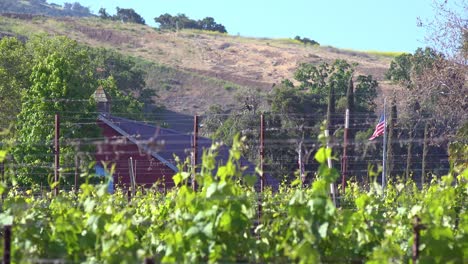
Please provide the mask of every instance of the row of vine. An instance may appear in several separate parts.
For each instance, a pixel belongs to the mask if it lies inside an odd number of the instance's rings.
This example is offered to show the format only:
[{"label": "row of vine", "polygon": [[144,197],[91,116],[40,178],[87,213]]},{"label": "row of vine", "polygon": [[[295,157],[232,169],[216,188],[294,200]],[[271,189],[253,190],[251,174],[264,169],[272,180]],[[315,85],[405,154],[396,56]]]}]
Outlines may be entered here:
[{"label": "row of vine", "polygon": [[125,190],[120,188],[113,194],[107,193],[107,185],[82,184],[78,192],[61,191],[57,197],[50,191],[37,196],[30,190],[6,189],[3,184],[0,190],[4,197],[0,217],[0,224],[13,224],[12,259],[15,263],[32,262],[39,259],[61,259],[73,262],[100,263],[134,263],[148,257],[153,257],[162,262],[193,263],[211,262],[314,263],[322,262],[361,263],[411,262],[413,232],[412,218],[417,214],[426,228],[421,231],[420,261],[426,263],[464,263],[468,255],[468,216],[466,207],[468,194],[468,169],[456,176],[447,175],[420,189],[411,183],[391,183],[384,190],[376,183],[365,190],[356,184],[351,183],[337,208],[329,197],[328,187],[338,176],[337,170],[328,168],[325,160],[331,153],[322,147],[314,158],[321,164],[317,172],[317,180],[310,186],[304,189],[300,184],[284,185],[276,191],[267,190],[262,195],[262,213],[259,217],[257,210],[259,195],[254,189],[255,177],[244,177],[239,161],[242,143],[235,139],[228,162],[217,167],[215,162],[216,146],[205,152],[200,172],[197,176],[198,191],[192,190],[189,185],[190,174],[182,169],[173,177],[177,187],[165,194],[154,190],[139,190],[129,202]]}]

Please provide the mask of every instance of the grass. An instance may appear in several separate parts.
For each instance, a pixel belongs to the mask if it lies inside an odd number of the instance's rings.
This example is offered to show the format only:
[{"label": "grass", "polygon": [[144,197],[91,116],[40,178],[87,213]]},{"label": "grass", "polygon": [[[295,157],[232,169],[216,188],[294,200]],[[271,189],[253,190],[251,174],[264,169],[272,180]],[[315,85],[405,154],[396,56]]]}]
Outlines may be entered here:
[{"label": "grass", "polygon": [[371,50],[367,50],[362,52],[373,55],[388,57],[396,57],[406,53],[407,52],[401,52],[385,51]]},{"label": "grass", "polygon": [[394,58],[405,53],[406,52],[396,52],[388,51],[368,50],[361,50],[347,49],[337,48],[332,46],[326,45],[328,46],[323,46],[321,47],[331,52],[339,54],[347,54],[345,55],[364,57],[371,55],[382,57]]},{"label": "grass", "polygon": [[329,46],[330,48],[338,50],[343,52],[343,51],[354,55],[355,56],[362,54],[372,55],[385,57],[389,57],[391,58],[396,57],[405,53],[406,52],[397,52],[389,51],[369,50],[364,50],[344,49],[340,49]]},{"label": "grass", "polygon": [[225,90],[229,92],[237,88],[238,87],[231,86],[233,85],[225,84],[224,87]]},{"label": "grass", "polygon": [[217,31],[200,30],[196,29],[183,29],[178,31],[184,33],[201,34],[205,35],[220,36],[230,36],[226,33],[221,33]]},{"label": "grass", "polygon": [[2,31],[4,31],[24,36],[28,37],[34,34],[46,32],[43,29],[39,27],[32,23],[20,23],[22,22],[15,19],[13,19],[4,17],[0,17],[1,24],[2,28]]},{"label": "grass", "polygon": [[300,41],[295,39],[289,38],[280,38],[276,39],[272,39],[271,42],[277,42],[283,44],[291,44],[298,45],[302,45],[304,44]]}]

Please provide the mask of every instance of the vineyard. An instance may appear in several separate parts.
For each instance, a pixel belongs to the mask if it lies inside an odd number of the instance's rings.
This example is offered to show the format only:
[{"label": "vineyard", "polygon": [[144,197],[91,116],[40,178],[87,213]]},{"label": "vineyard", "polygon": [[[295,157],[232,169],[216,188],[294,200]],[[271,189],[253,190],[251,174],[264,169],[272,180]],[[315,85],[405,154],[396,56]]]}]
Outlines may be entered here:
[{"label": "vineyard", "polygon": [[[215,166],[216,147],[204,152],[200,172],[196,175],[197,189],[193,190],[189,184],[191,174],[181,165],[179,172],[173,177],[176,187],[164,193],[156,189],[140,189],[130,197],[125,188],[117,188],[114,194],[107,193],[107,184],[82,184],[78,190],[61,191],[55,196],[53,192],[1,187],[2,209],[0,220],[3,225],[11,225],[11,262],[18,263],[139,263],[145,261],[187,263],[377,263],[410,263],[415,260],[420,263],[466,263],[468,254],[468,215],[466,206],[468,202],[468,170],[433,179],[431,183],[420,189],[413,182],[392,182],[383,189],[375,182],[364,187],[350,182],[345,194],[341,195],[335,205],[329,195],[329,185],[338,178],[338,170],[328,168],[326,160],[331,153],[322,147],[314,156],[319,165],[316,179],[308,186],[302,186],[300,180],[282,186],[276,191],[266,190],[261,194],[254,189],[255,177],[244,176],[239,161],[242,143],[235,139],[227,163]],[[376,172],[369,171],[370,175],[375,178]]]},{"label": "vineyard", "polygon": [[[46,0],[5,1],[0,6],[0,248],[4,263],[373,263],[468,263],[468,36],[467,5],[462,1],[433,0],[434,14],[427,21],[415,15],[419,29],[427,31],[426,42],[412,53],[361,52],[324,46],[306,36],[280,39],[231,35],[210,16],[200,20],[179,13],[176,17],[167,13],[153,19],[158,27],[149,26],[133,8],[116,8],[117,14],[111,16],[103,6],[96,15],[80,3],[48,4]],[[331,4],[332,13],[318,11],[318,3],[283,3],[294,11],[277,8],[282,13],[275,15],[260,4],[258,10],[237,1],[243,16],[250,26],[280,28],[256,15],[267,14],[294,35],[298,25],[316,26],[325,32],[366,45],[368,41],[350,29],[356,29],[395,47],[410,41],[411,37],[395,25],[406,20],[408,5],[425,10],[423,3],[391,4],[392,8],[362,2],[345,9],[345,3]],[[299,16],[299,9],[325,14],[323,22],[312,22],[310,12],[306,12],[302,22],[293,24],[287,15]],[[372,31],[368,22],[375,13],[386,25]],[[381,9],[388,9],[390,20],[380,15]],[[329,29],[331,22],[339,24],[339,30]],[[268,9],[284,1],[270,1]],[[358,5],[379,7],[376,12]],[[351,25],[362,18],[365,25]],[[379,38],[382,31],[391,41]],[[163,5],[155,8],[165,13]]]}]

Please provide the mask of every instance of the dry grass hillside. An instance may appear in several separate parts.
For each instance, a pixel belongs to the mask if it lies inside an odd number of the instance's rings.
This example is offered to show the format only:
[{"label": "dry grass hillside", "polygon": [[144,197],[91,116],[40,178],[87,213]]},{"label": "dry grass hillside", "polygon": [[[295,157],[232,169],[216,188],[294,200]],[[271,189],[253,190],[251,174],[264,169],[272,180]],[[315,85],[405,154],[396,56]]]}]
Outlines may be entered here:
[{"label": "dry grass hillside", "polygon": [[112,48],[122,53],[138,57],[157,64],[159,68],[153,72],[156,76],[148,76],[147,84],[155,89],[160,97],[156,99],[171,110],[188,114],[203,113],[212,103],[218,103],[227,107],[235,107],[234,93],[240,89],[260,88],[265,93],[270,91],[273,86],[285,78],[291,78],[297,66],[303,62],[316,63],[331,62],[337,59],[344,59],[353,63],[358,63],[357,74],[373,75],[380,83],[380,93],[390,93],[392,89],[391,85],[383,81],[384,73],[389,66],[393,54],[373,52],[359,52],[326,47],[308,46],[291,39],[268,39],[248,38],[215,33],[185,30],[177,32],[161,31],[148,26],[107,21],[96,18],[57,18],[20,16],[18,17],[0,17],[0,32],[7,34],[17,34],[25,36],[40,32],[56,35],[65,35],[89,46]]}]

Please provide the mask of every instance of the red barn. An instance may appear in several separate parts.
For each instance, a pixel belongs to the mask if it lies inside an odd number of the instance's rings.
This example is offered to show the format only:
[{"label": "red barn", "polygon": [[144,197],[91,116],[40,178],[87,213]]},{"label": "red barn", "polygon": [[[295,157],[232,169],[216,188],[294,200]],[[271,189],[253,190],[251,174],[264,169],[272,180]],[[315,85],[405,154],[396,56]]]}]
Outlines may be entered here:
[{"label": "red barn", "polygon": [[[174,187],[172,177],[178,170],[175,155],[182,161],[191,158],[193,135],[182,133],[174,130],[152,125],[147,123],[114,116],[110,115],[110,98],[100,86],[95,93],[98,109],[101,113],[98,118],[98,125],[102,130],[102,134],[105,140],[103,144],[98,145],[96,155],[97,171],[103,172],[103,164],[115,165],[113,176],[114,184],[130,185],[132,174],[137,185],[152,186],[155,182],[160,187]],[[203,149],[211,147],[212,142],[209,138],[197,137],[198,147],[197,151],[198,157],[202,157]],[[229,149],[223,145],[218,151],[217,163],[227,161],[229,154]],[[255,175],[255,166],[246,160],[241,158],[242,165],[247,167],[246,173]],[[278,185],[278,181],[267,174],[265,183],[276,188]]]},{"label": "red barn", "polygon": [[[157,154],[157,149],[152,149],[150,145],[142,139],[142,135],[139,130],[133,129],[141,126],[136,121],[115,117],[108,115],[100,115],[98,118],[98,124],[101,129],[103,137],[105,138],[104,143],[97,146],[96,159],[98,166],[102,166],[106,163],[109,170],[111,165],[115,165],[113,176],[115,183],[130,186],[131,182],[131,168],[133,168],[133,175],[135,175],[135,182],[139,185],[152,186],[156,181],[161,186],[170,187],[174,186],[172,177],[177,170],[173,159],[167,160]],[[147,126],[144,131],[151,131],[152,136],[158,128]]]}]

